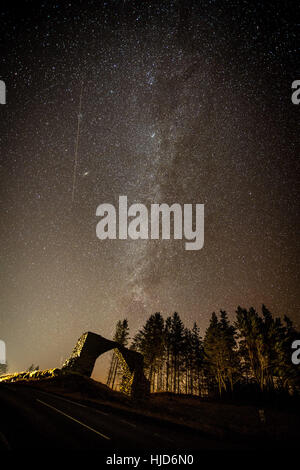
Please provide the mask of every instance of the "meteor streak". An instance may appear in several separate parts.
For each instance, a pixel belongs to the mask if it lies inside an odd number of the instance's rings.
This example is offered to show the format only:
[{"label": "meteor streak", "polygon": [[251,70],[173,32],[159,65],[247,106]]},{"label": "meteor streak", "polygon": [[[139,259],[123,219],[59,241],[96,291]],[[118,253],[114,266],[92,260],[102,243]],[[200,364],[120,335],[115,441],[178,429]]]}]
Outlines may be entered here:
[{"label": "meteor streak", "polygon": [[82,117],[81,110],[82,104],[83,84],[82,82],[81,87],[81,91],[80,95],[79,106],[77,124],[77,131],[75,145],[74,163],[73,174],[72,198],[72,203],[73,205],[75,194],[76,184],[76,180],[78,161],[78,150],[79,140],[80,128],[80,124]]}]

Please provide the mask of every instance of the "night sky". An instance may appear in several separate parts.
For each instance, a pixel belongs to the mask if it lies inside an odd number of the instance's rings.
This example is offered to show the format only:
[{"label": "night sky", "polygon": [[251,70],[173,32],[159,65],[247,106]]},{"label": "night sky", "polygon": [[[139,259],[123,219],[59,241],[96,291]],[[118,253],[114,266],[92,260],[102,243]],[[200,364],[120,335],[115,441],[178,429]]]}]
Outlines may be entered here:
[{"label": "night sky", "polygon": [[[176,310],[189,328],[197,320],[203,335],[212,311],[226,309],[232,319],[237,305],[260,308],[263,302],[276,315],[288,315],[299,325],[299,216],[297,130],[299,123],[299,107],[291,103],[291,82],[300,78],[296,45],[295,2],[201,1],[128,1],[23,2],[24,12],[12,1],[1,7],[1,78],[7,85],[7,105],[0,105],[1,127],[1,287],[0,338],[6,342],[10,371],[22,370],[34,362],[42,368],[59,366],[69,354],[81,332],[91,330],[111,339],[117,319],[128,318],[132,336],[150,314],[160,311],[165,317]],[[129,203],[205,204],[205,240],[203,250],[186,252],[183,240],[110,240],[100,241],[96,236],[96,207],[104,202],[117,205],[119,195],[127,195]],[[79,99],[83,82],[75,198],[72,204],[72,184]]]}]

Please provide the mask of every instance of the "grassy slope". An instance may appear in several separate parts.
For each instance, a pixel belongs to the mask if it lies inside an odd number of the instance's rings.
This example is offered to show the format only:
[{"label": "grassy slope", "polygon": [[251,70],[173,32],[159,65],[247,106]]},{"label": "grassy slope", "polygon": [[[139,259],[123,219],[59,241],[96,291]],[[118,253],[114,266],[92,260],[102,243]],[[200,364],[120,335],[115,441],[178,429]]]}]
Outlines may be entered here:
[{"label": "grassy slope", "polygon": [[95,407],[103,405],[118,408],[119,412],[135,414],[135,416],[147,416],[167,420],[173,423],[188,426],[211,435],[221,438],[233,435],[243,436],[247,438],[261,438],[275,440],[294,440],[299,433],[299,411],[289,409],[281,410],[273,406],[263,406],[266,419],[266,424],[260,422],[258,405],[228,403],[204,400],[197,397],[185,396],[179,396],[165,393],[153,394],[147,400],[135,401],[121,394],[94,380],[75,375],[67,376],[52,376],[41,378],[28,378],[14,382],[29,386],[33,386],[41,389],[80,401]]}]

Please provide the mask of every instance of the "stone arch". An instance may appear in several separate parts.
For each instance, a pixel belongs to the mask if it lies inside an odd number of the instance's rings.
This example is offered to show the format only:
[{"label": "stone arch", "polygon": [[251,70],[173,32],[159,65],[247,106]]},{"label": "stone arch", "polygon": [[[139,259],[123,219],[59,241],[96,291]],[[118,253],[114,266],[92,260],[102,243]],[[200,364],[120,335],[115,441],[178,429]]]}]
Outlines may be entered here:
[{"label": "stone arch", "polygon": [[63,363],[62,370],[66,372],[75,372],[85,376],[90,377],[94,367],[95,362],[99,356],[110,350],[115,350],[119,358],[123,372],[123,377],[121,389],[122,392],[135,397],[144,396],[149,393],[149,383],[144,374],[143,367],[144,363],[142,354],[128,349],[116,342],[107,339],[97,334],[90,332],[86,332],[81,335],[76,344],[70,357]]}]

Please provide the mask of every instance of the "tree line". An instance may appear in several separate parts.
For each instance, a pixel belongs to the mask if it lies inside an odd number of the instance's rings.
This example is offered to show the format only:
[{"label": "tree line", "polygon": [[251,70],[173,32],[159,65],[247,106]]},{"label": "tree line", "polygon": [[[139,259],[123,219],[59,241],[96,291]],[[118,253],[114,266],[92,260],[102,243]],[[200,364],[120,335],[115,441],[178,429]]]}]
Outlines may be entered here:
[{"label": "tree line", "polygon": [[[285,315],[282,321],[279,317],[275,317],[263,304],[260,314],[253,307],[246,309],[239,306],[236,311],[235,319],[231,324],[226,311],[221,310],[219,314],[213,312],[203,338],[196,321],[191,329],[187,328],[177,312],[165,319],[159,312],[151,315],[129,344],[129,327],[127,319],[118,321],[114,338],[119,343],[143,354],[144,358],[145,374],[150,383],[151,392],[167,392],[191,394],[202,396],[216,394],[221,395],[252,386],[263,392],[279,391],[291,393],[300,392],[300,367],[292,363],[292,342],[300,337],[291,320]],[[117,354],[114,353],[110,364],[107,384],[114,389],[122,376],[122,371]]]}]

